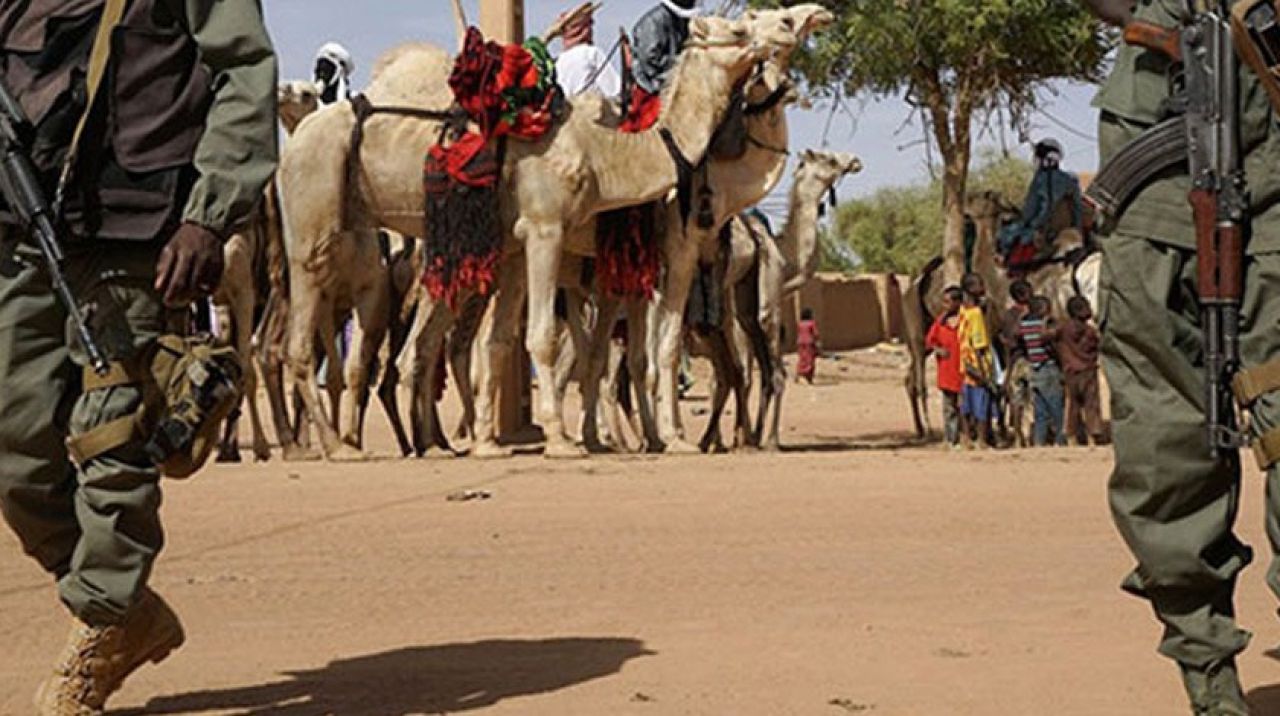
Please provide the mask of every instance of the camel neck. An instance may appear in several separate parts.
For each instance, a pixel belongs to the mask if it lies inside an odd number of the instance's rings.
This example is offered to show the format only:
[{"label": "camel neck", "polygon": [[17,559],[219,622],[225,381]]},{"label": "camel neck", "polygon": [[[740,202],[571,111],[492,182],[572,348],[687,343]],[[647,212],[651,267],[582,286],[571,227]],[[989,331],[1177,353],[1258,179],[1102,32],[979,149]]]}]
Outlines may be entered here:
[{"label": "camel neck", "polygon": [[791,187],[788,215],[783,228],[779,248],[787,263],[786,280],[788,290],[794,290],[816,272],[817,257],[819,204],[825,188],[809,180],[799,179]]}]

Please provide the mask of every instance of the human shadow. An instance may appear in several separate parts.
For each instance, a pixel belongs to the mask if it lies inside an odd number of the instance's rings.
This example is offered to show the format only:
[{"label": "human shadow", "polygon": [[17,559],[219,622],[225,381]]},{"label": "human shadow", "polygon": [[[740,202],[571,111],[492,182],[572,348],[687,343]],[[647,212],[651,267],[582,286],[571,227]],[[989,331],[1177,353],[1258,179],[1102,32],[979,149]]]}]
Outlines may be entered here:
[{"label": "human shadow", "polygon": [[1259,714],[1280,714],[1280,685],[1269,685],[1251,689],[1247,695],[1247,700],[1253,712]]},{"label": "human shadow", "polygon": [[168,714],[234,711],[239,716],[321,716],[334,713],[346,716],[394,716],[461,712],[490,706],[509,698],[546,693],[617,673],[628,660],[656,653],[646,649],[641,640],[625,638],[560,638],[539,640],[497,640],[407,648],[335,660],[319,669],[285,672],[282,679],[262,684],[152,698],[144,708],[123,714]]},{"label": "human shadow", "polygon": [[822,435],[813,436],[809,439],[800,438],[784,444],[780,450],[785,453],[828,453],[905,450],[928,447],[937,444],[938,440],[931,437],[919,438],[915,434],[902,431],[885,431],[885,432],[845,437]]}]

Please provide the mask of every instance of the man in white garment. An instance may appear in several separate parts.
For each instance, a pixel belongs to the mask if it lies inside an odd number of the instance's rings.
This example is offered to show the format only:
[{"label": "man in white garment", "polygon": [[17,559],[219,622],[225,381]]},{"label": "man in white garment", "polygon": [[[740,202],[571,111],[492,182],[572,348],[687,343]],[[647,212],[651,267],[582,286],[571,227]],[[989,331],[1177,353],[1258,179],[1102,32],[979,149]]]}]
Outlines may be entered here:
[{"label": "man in white garment", "polygon": [[621,92],[621,81],[619,75],[609,63],[606,54],[596,46],[593,39],[594,21],[591,13],[584,13],[565,28],[563,36],[564,49],[557,59],[556,66],[557,79],[566,96],[571,98],[585,92],[597,92],[610,99],[617,99]]},{"label": "man in white garment", "polygon": [[317,51],[313,78],[321,93],[320,100],[325,105],[348,99],[350,95],[350,79],[355,69],[354,62],[348,50],[339,43],[329,41]]}]

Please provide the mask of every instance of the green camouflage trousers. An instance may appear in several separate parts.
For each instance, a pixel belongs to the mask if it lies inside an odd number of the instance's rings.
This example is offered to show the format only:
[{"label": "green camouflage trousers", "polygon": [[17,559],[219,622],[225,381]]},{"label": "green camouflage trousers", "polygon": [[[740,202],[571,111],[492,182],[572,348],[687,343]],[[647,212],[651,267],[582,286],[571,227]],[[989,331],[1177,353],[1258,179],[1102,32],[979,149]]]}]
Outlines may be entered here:
[{"label": "green camouflage trousers", "polygon": [[[1113,519],[1139,564],[1123,583],[1126,590],[1149,600],[1165,631],[1158,651],[1189,666],[1203,667],[1243,651],[1251,635],[1235,624],[1233,594],[1237,575],[1251,561],[1252,551],[1233,534],[1241,487],[1241,467],[1237,455],[1215,462],[1208,454],[1203,412],[1205,397],[1199,310],[1196,297],[1195,253],[1121,233],[1104,239],[1100,317],[1103,327],[1104,368],[1112,390],[1115,466],[1108,488]],[[1265,253],[1248,257],[1241,329],[1241,353],[1245,366],[1258,365],[1280,355],[1280,253]],[[1266,580],[1280,596],[1279,562],[1273,557],[1280,552],[1280,484],[1275,467],[1266,475],[1266,528],[1273,556]],[[1254,407],[1254,432],[1259,435],[1280,423],[1280,394],[1264,395]]]},{"label": "green camouflage trousers", "polygon": [[[65,442],[69,433],[78,433],[136,411],[142,396],[135,386],[118,386],[80,394],[83,351],[72,342],[67,316],[53,292],[39,253],[27,244],[0,243],[0,509],[26,551],[57,579],[60,596],[72,612],[91,625],[117,624],[145,583],[164,538],[158,513],[161,500],[158,470],[145,455],[139,439],[76,466],[70,462]],[[93,244],[89,249],[69,247],[65,273],[70,286],[88,312],[96,340],[110,361],[124,360],[146,346],[176,321],[152,288],[159,245],[114,242]]]}]

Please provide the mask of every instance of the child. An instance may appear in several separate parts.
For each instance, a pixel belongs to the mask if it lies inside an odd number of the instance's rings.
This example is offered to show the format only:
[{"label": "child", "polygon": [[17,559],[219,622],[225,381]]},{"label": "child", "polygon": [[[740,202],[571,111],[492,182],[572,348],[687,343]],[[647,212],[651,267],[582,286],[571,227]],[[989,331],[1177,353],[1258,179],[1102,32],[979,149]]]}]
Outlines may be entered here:
[{"label": "child", "polygon": [[1066,445],[1066,435],[1063,429],[1063,395],[1062,374],[1052,349],[1054,331],[1049,322],[1050,302],[1045,296],[1034,296],[1029,304],[1030,310],[1020,323],[1019,332],[1023,349],[1032,370],[1030,380],[1034,403],[1033,445],[1047,446],[1051,432],[1057,445]]},{"label": "child", "polygon": [[812,385],[816,367],[816,361],[820,348],[818,328],[811,309],[803,308],[801,312],[801,318],[797,327],[797,346],[798,360],[796,381],[803,379]]},{"label": "child", "polygon": [[961,289],[955,285],[944,290],[944,311],[931,326],[926,337],[926,346],[937,355],[937,384],[943,398],[944,432],[947,445],[952,448],[959,447],[960,431],[960,396],[963,389],[963,381],[960,364],[960,349],[957,331],[959,320],[959,311],[963,297]]},{"label": "child", "polygon": [[963,305],[958,312],[957,334],[959,343],[963,380],[961,413],[962,417],[962,436],[967,447],[975,436],[981,446],[994,445],[991,422],[993,416],[991,387],[994,383],[994,366],[988,329],[982,305],[985,294],[985,286],[980,276],[970,273],[962,281]]},{"label": "child", "polygon": [[1033,296],[1033,290],[1030,284],[1024,279],[1019,279],[1010,284],[1009,293],[1012,303],[1006,310],[1002,318],[1000,329],[1000,340],[1004,350],[1005,364],[1011,366],[1020,358],[1025,357],[1022,353],[1022,347],[1019,338],[1019,324],[1029,311],[1029,302]]},{"label": "child", "polygon": [[1090,322],[1092,318],[1092,310],[1087,300],[1079,295],[1070,299],[1067,306],[1069,319],[1059,333],[1058,347],[1065,376],[1067,404],[1066,433],[1074,437],[1078,445],[1086,445],[1090,437],[1097,446],[1103,439],[1103,427],[1100,408],[1098,377],[1098,360],[1100,339],[1098,331]]}]

